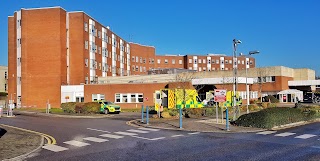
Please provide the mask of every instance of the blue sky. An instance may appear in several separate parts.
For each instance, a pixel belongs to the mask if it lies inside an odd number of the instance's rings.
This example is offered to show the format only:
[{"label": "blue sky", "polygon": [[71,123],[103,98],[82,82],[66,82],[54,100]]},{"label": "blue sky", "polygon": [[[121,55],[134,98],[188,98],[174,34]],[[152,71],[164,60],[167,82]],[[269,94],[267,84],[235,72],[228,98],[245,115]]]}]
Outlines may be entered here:
[{"label": "blue sky", "polygon": [[232,55],[232,40],[236,38],[242,41],[238,48],[238,52],[247,53],[252,50],[258,50],[262,53],[254,56],[257,62],[257,67],[281,65],[296,68],[310,68],[316,70],[318,76],[320,73],[320,53],[318,48],[320,43],[320,1],[316,0],[267,0],[263,1],[253,0],[139,0],[100,0],[98,1],[92,0],[3,0],[0,9],[0,65],[7,65],[7,16],[11,15],[17,10],[21,8],[30,8],[41,7],[60,6],[69,11],[77,11],[82,10],[106,26],[110,26],[112,31],[126,40],[146,45],[156,46],[156,54],[197,54],[204,55],[210,53],[222,53],[228,55]]}]

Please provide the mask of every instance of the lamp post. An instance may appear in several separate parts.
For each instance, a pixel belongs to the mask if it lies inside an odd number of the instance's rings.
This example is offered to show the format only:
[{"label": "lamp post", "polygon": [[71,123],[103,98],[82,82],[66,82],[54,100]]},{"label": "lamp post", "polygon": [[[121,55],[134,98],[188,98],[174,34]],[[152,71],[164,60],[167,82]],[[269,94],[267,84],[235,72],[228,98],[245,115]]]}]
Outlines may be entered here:
[{"label": "lamp post", "polygon": [[[245,70],[246,76],[246,98],[247,102],[246,105],[247,111],[247,115],[249,112],[249,107],[248,109],[249,101],[249,88],[247,80],[248,76],[247,75],[248,64],[249,66],[247,59],[245,60],[246,62],[246,66],[245,68],[246,72]],[[260,52],[256,50],[257,51],[250,51],[248,55],[244,55],[245,54],[240,53],[240,56],[245,56],[246,59],[247,57],[248,56],[255,54],[259,54]]]},{"label": "lamp post", "polygon": [[[237,55],[236,53],[237,49],[237,45],[243,42],[240,41],[242,40],[233,39],[233,72],[234,76],[233,89],[233,104],[234,112],[236,108],[236,93],[237,77]],[[233,121],[234,120],[235,122],[236,116],[236,112],[235,112],[234,113]]]}]

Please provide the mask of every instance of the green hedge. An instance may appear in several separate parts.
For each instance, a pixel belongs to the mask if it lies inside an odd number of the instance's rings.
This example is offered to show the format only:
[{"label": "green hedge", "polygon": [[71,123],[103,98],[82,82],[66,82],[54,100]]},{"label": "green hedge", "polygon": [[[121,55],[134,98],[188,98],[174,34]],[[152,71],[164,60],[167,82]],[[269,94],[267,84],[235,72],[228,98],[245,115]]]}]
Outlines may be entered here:
[{"label": "green hedge", "polygon": [[61,106],[62,110],[66,113],[75,113],[75,107],[77,103],[75,102],[68,102],[66,103],[62,103]]},{"label": "green hedge", "polygon": [[287,124],[302,121],[307,121],[313,119],[317,117],[317,115],[316,111],[307,109],[306,108],[300,109],[294,108],[285,107],[281,108],[268,108],[257,112],[246,114],[241,116],[234,122],[232,123],[238,126],[252,127],[263,128],[269,128],[269,129],[276,126]]},{"label": "green hedge", "polygon": [[100,104],[96,102],[79,103],[75,102],[69,102],[67,103],[62,103],[61,106],[62,110],[66,113],[82,113],[86,114],[99,113],[100,111]]}]

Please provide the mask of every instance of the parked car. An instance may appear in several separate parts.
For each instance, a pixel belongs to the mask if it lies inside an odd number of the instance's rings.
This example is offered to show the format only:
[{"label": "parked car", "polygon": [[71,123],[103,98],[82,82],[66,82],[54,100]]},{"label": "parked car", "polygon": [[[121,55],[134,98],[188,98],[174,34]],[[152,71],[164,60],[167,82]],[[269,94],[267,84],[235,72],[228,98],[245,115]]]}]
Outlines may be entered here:
[{"label": "parked car", "polygon": [[100,110],[101,113],[108,114],[112,112],[113,113],[119,114],[121,111],[121,109],[119,105],[117,105],[110,101],[108,101],[102,100],[97,102],[101,105]]}]

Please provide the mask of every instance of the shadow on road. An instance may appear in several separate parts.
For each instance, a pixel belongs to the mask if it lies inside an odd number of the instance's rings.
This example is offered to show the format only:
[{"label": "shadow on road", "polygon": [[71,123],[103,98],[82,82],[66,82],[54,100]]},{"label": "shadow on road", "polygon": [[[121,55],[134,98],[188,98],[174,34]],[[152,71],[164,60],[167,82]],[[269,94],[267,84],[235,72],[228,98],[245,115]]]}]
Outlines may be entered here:
[{"label": "shadow on road", "polygon": [[2,128],[0,128],[0,139],[3,135],[4,137],[4,134],[8,131]]}]

